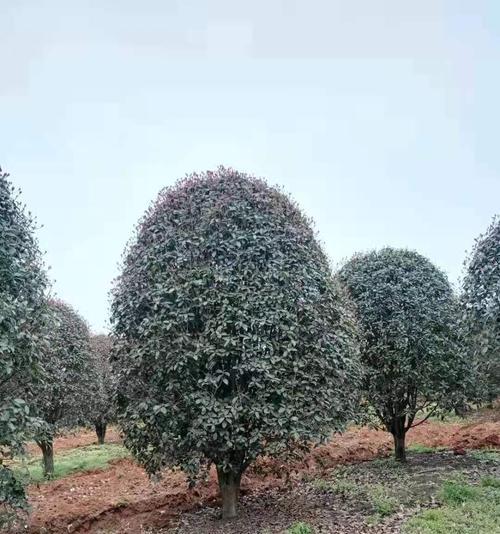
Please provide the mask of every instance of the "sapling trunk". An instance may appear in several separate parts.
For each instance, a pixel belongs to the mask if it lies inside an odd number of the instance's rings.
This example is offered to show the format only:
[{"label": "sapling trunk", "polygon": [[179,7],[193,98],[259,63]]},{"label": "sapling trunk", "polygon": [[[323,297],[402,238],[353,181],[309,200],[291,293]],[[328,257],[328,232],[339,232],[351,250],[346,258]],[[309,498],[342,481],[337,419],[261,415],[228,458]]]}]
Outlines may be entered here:
[{"label": "sapling trunk", "polygon": [[237,508],[240,489],[241,478],[242,474],[241,471],[226,471],[222,469],[222,467],[217,466],[217,472],[219,485],[222,501],[222,515],[223,519],[231,519],[237,517]]},{"label": "sapling trunk", "polygon": [[43,459],[43,464],[44,476],[47,478],[51,478],[54,473],[53,441],[41,441],[37,442],[39,446],[42,451]]},{"label": "sapling trunk", "polygon": [[468,410],[467,404],[465,403],[463,403],[456,406],[455,406],[454,410],[456,415],[460,417],[465,417],[466,414]]},{"label": "sapling trunk", "polygon": [[105,441],[105,437],[107,428],[107,423],[105,422],[96,422],[95,425],[95,429],[98,440],[98,445],[103,445]]}]

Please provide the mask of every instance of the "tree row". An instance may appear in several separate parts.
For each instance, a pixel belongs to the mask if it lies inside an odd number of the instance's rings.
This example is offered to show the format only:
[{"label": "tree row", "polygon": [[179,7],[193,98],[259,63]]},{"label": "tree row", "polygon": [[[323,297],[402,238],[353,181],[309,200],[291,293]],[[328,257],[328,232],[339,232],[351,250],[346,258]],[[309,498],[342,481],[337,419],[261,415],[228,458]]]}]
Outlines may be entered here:
[{"label": "tree row", "polygon": [[[0,448],[3,458],[17,453],[26,439],[35,439],[42,449],[47,475],[53,470],[52,441],[59,429],[93,422],[102,442],[107,421],[114,417],[123,432],[125,444],[150,475],[172,466],[181,467],[193,482],[215,464],[221,492],[224,518],[235,517],[241,477],[260,455],[279,455],[306,450],[356,422],[375,421],[393,435],[396,460],[406,461],[405,437],[409,429],[451,409],[461,414],[470,406],[493,401],[500,393],[500,222],[497,218],[472,247],[459,293],[453,290],[445,274],[417,251],[389,248],[357,254],[334,271],[310,220],[289,196],[261,179],[222,167],[213,172],[192,174],[160,192],[138,224],[123,258],[121,273],[112,288],[111,336],[91,337],[85,321],[68,305],[48,297],[48,281],[34,233],[36,227],[4,174],[0,178]],[[0,499],[14,507],[23,502],[23,488],[4,464],[0,469]]]}]

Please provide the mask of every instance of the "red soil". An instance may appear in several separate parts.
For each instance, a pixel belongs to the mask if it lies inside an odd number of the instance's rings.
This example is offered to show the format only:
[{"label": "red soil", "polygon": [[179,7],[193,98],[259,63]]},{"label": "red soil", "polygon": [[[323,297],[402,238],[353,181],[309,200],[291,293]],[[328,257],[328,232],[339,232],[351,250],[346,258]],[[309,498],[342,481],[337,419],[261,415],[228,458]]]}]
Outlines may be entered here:
[{"label": "red soil", "polygon": [[[180,513],[213,503],[218,499],[215,476],[212,471],[208,480],[199,484],[193,489],[188,489],[185,478],[182,473],[174,471],[167,472],[159,483],[153,483],[133,461],[126,459],[114,462],[108,470],[69,476],[51,483],[31,487],[29,491],[32,510],[27,532],[34,533],[103,532],[140,533],[143,527],[160,527],[169,525]],[[285,463],[276,460],[262,459],[242,480],[242,493],[257,493],[271,487],[284,487],[295,479],[325,470],[339,464],[363,461],[391,454],[391,439],[387,433],[364,427],[352,429],[325,445],[316,448],[304,458]],[[492,417],[482,418],[467,422],[446,424],[434,422],[427,422],[411,430],[408,436],[408,443],[418,443],[428,446],[441,446],[456,450],[490,447],[500,447],[500,419],[491,413]],[[88,431],[77,435],[60,438],[56,443],[56,450],[89,444],[96,441],[94,435]],[[117,432],[111,432],[109,438],[118,439]]]}]

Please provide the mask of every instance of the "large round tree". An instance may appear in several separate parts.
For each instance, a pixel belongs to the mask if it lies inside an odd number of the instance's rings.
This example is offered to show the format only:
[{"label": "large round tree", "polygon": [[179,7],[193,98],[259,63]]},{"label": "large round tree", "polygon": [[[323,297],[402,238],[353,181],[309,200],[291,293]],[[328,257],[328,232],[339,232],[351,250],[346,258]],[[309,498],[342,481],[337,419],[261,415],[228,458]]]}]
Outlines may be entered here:
[{"label": "large round tree", "polygon": [[333,283],[329,266],[309,221],[286,195],[259,179],[221,167],[217,171],[191,175],[170,188],[163,189],[141,221],[124,258],[123,271],[115,286],[112,313],[116,343],[116,363],[119,408],[126,444],[150,473],[175,464],[193,476],[203,465],[216,464],[225,517],[235,517],[241,474],[259,454],[278,454],[289,447],[325,437],[342,428],[355,406],[357,348],[354,323],[344,311],[344,298]]},{"label": "large round tree", "polygon": [[[459,338],[457,303],[446,276],[427,259],[413,251],[389,248],[357,255],[344,265],[338,275],[356,306],[362,335],[361,358],[364,368],[363,388],[365,396],[386,428],[394,437],[396,459],[405,461],[405,434],[411,427],[421,423],[436,410],[453,407],[455,403],[462,403],[467,373],[467,367]],[[416,414],[425,412],[423,419],[415,423]]]},{"label": "large round tree", "polygon": [[478,369],[479,396],[490,402],[500,395],[500,217],[495,217],[485,234],[480,236],[476,241],[466,266],[466,274],[463,281],[462,301],[464,305],[465,327],[471,352]]},{"label": "large round tree", "polygon": [[42,364],[44,380],[37,388],[33,402],[37,415],[44,423],[35,439],[43,454],[44,475],[48,477],[52,476],[54,470],[53,453],[53,438],[61,429],[68,428],[89,422],[91,418],[92,403],[89,396],[96,381],[94,360],[90,344],[89,328],[83,318],[69,305],[59,300],[51,300],[49,304],[52,315],[52,321],[47,333],[48,342],[42,353]]},{"label": "large round tree", "polygon": [[[35,222],[19,200],[19,195],[8,180],[8,175],[0,170],[0,503],[8,507],[24,506],[24,492],[22,486],[3,462],[4,458],[20,451],[33,421],[26,401],[38,373],[38,350],[46,317],[46,305],[44,295],[47,286],[47,282],[38,245],[34,237]],[[4,518],[0,511],[0,527]]]}]

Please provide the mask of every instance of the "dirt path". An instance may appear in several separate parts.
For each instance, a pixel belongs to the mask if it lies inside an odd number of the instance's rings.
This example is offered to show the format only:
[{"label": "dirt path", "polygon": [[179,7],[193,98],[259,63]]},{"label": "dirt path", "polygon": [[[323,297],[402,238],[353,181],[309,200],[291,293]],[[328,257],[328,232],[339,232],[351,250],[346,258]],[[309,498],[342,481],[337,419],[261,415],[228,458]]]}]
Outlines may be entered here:
[{"label": "dirt path", "polygon": [[[214,473],[208,479],[191,490],[187,488],[185,477],[179,472],[167,472],[159,483],[151,482],[141,469],[128,459],[114,462],[108,470],[69,476],[51,483],[30,487],[29,492],[32,512],[26,532],[35,533],[91,532],[96,533],[143,533],[143,527],[156,528],[167,526],[183,512],[194,510],[217,501],[217,488]],[[242,484],[242,495],[253,496],[271,489],[278,491],[288,483],[293,484],[306,476],[322,472],[336,465],[367,460],[390,454],[391,441],[387,433],[363,427],[355,428],[336,438],[326,445],[316,448],[306,457],[291,464],[267,459],[261,460],[244,478]],[[496,418],[487,419],[481,418],[473,421],[447,424],[434,422],[428,422],[412,430],[408,436],[408,442],[431,446],[442,446],[457,450],[487,447],[500,447],[500,421]],[[90,432],[76,436],[63,438],[56,443],[56,450],[92,443],[95,439]]]}]

